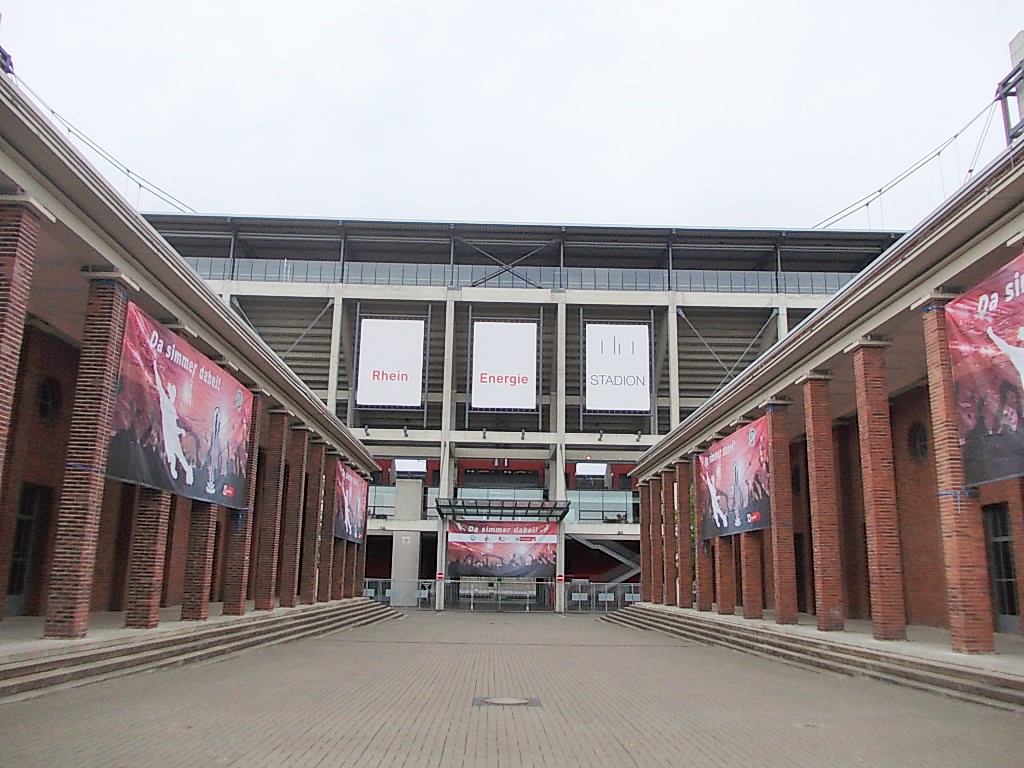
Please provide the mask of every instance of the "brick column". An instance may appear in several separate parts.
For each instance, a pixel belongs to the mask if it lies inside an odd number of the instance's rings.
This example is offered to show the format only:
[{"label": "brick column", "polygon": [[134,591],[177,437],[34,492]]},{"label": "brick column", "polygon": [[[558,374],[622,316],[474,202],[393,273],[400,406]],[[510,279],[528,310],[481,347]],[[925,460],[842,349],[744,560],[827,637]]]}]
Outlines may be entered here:
[{"label": "brick column", "polygon": [[762,551],[762,531],[753,531],[740,534],[739,539],[742,579],[743,615],[745,619],[759,619],[763,618]]},{"label": "brick column", "polygon": [[322,482],[322,517],[320,531],[320,557],[317,593],[317,601],[324,602],[336,598],[340,591],[335,591],[335,574],[339,572],[335,570],[335,556],[336,552],[335,541],[333,534],[333,518],[335,499],[335,479],[337,471],[338,459],[337,455],[324,455],[324,474]]},{"label": "brick column", "polygon": [[641,569],[641,601],[650,602],[653,594],[652,581],[652,552],[651,529],[650,495],[647,482],[638,484],[640,511],[640,547]]},{"label": "brick column", "polygon": [[715,573],[715,579],[717,603],[717,613],[725,615],[734,615],[736,605],[736,587],[734,541],[735,536],[719,536],[714,541]]},{"label": "brick column", "polygon": [[265,447],[263,476],[261,481],[259,520],[260,529],[258,547],[256,555],[254,593],[256,610],[272,610],[275,606],[278,555],[285,467],[289,435],[289,414],[282,412],[270,413]]},{"label": "brick column", "polygon": [[795,624],[798,618],[793,523],[793,508],[789,446],[789,435],[785,423],[785,408],[778,404],[768,405],[769,458],[770,466],[770,493],[772,509],[771,544],[773,563],[773,580],[775,621],[779,624]]},{"label": "brick column", "polygon": [[676,510],[675,501],[675,480],[676,472],[674,468],[663,471],[661,480],[662,486],[662,501],[664,532],[664,592],[663,601],[665,605],[674,606],[678,604],[678,585],[677,554],[678,550]]},{"label": "brick column", "polygon": [[206,620],[209,615],[209,597],[213,572],[216,526],[221,510],[219,506],[210,503],[193,500],[191,510],[181,611],[181,620]]},{"label": "brick column", "polygon": [[325,561],[320,549],[323,499],[323,480],[326,445],[322,442],[310,443],[307,461],[307,470],[308,482],[306,490],[305,507],[303,523],[301,557],[299,577],[299,596],[302,603],[311,604],[317,601],[318,567]]},{"label": "brick column", "polygon": [[842,575],[838,489],[828,379],[828,375],[814,374],[803,381],[803,389],[808,458],[809,493],[812,534],[817,628],[822,631],[844,630],[845,616]]},{"label": "brick column", "polygon": [[355,543],[345,540],[345,577],[344,596],[349,598],[354,597],[361,596],[363,592],[361,584],[357,584],[358,558],[357,546]]},{"label": "brick column", "polygon": [[[22,205],[1,205],[0,210],[0,489],[6,476],[6,460],[16,384],[27,310],[29,302],[40,222],[34,212]],[[4,596],[0,592],[0,616]],[[6,586],[7,574],[5,570],[2,578]]]},{"label": "brick column", "polygon": [[691,529],[691,488],[691,466],[688,460],[676,463],[676,479],[675,483],[677,520],[678,582],[678,605],[690,609],[693,605],[693,558],[694,544]]},{"label": "brick column", "polygon": [[331,599],[335,600],[347,597],[348,576],[350,569],[347,560],[348,549],[346,540],[335,539],[333,549]]},{"label": "brick column", "polygon": [[139,486],[137,490],[135,516],[133,525],[125,604],[125,627],[148,629],[159,625],[160,605],[172,494],[167,492]]},{"label": "brick column", "polygon": [[662,481],[658,475],[650,479],[648,486],[650,508],[651,534],[651,601],[657,604],[663,603],[665,578],[664,569],[664,543],[662,501]]},{"label": "brick column", "polygon": [[[701,512],[698,508],[695,526],[695,574],[697,585],[697,609],[701,611],[711,611],[713,598],[712,540],[701,539]],[[693,477],[695,498],[698,504],[702,497],[700,492],[701,478],[698,467],[694,463],[693,470]]]},{"label": "brick column", "polygon": [[874,638],[881,640],[906,639],[906,626],[898,509],[896,501],[896,488],[888,394],[885,372],[884,348],[876,345],[860,345],[854,352],[854,363],[857,409],[869,568],[871,608]]},{"label": "brick column", "polygon": [[248,589],[250,558],[257,489],[261,480],[258,476],[259,460],[259,451],[265,407],[265,396],[256,393],[253,400],[247,449],[246,475],[247,481],[245,503],[245,510],[234,510],[227,538],[223,606],[223,615],[244,615],[246,611],[246,598]]},{"label": "brick column", "polygon": [[86,311],[64,476],[58,513],[44,635],[51,638],[77,638],[86,636],[109,441],[127,303],[126,289],[115,280],[91,280]]},{"label": "brick column", "polygon": [[300,546],[303,526],[305,486],[309,443],[309,433],[305,426],[291,430],[288,454],[288,466],[285,496],[285,505],[282,511],[281,524],[279,593],[281,607],[293,607],[297,606],[298,590]]},{"label": "brick column", "polygon": [[[945,311],[942,306],[931,306],[923,317],[932,428],[938,491],[938,504],[942,534],[948,618],[952,650],[965,653],[985,653],[994,651],[993,619],[983,518],[978,498],[965,492],[965,479],[959,443],[957,404],[951,370]],[[1024,565],[1018,561],[1017,568],[1020,574]],[[872,589],[872,611],[875,596]]]}]

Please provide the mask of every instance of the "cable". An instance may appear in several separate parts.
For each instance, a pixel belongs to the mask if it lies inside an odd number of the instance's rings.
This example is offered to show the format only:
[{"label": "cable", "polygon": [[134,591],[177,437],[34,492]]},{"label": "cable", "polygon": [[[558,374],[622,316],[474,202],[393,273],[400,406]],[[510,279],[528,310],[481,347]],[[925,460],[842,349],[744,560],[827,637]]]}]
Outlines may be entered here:
[{"label": "cable", "polygon": [[65,127],[69,135],[75,137],[117,170],[126,175],[126,185],[128,180],[133,180],[140,189],[144,188],[148,192],[180,212],[196,213],[196,210],[142,177],[134,173],[127,167],[76,127],[54,109],[33,89],[21,77],[12,73],[13,77],[18,85],[28,92],[39,105],[49,112],[52,117]]},{"label": "cable", "polygon": [[958,131],[929,153],[914,163],[877,190],[865,196],[814,225],[813,228],[827,228],[847,218],[854,213],[900,183],[936,157],[945,149],[956,142],[962,133],[967,130],[988,111],[990,116],[986,124],[985,133],[991,121],[991,115],[997,102],[994,98],[967,123]]},{"label": "cable", "polygon": [[989,111],[985,126],[979,138],[975,153],[972,159],[964,181],[964,184],[969,180],[975,169],[984,141],[987,136],[995,110],[996,102],[993,102]]}]

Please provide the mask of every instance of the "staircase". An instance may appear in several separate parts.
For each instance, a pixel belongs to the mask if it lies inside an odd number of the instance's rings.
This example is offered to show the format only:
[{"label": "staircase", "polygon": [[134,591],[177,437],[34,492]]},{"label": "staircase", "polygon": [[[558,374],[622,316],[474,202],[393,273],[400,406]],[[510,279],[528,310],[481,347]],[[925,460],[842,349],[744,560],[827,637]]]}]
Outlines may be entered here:
[{"label": "staircase", "polygon": [[401,613],[383,604],[360,597],[296,608],[254,613],[226,621],[190,624],[185,629],[144,631],[143,635],[102,642],[79,641],[44,651],[7,654],[0,661],[0,703],[35,697],[55,688],[66,688],[171,666],[203,661],[257,647],[265,647],[314,635],[363,626],[401,617]]},{"label": "staircase", "polygon": [[602,616],[600,620],[638,629],[651,630],[704,644],[714,644],[783,661],[806,668],[826,670],[852,676],[880,680],[1011,711],[1024,712],[1024,678],[935,660],[911,657],[860,646],[804,636],[782,631],[760,622],[742,625],[687,610],[647,604],[633,605]]}]

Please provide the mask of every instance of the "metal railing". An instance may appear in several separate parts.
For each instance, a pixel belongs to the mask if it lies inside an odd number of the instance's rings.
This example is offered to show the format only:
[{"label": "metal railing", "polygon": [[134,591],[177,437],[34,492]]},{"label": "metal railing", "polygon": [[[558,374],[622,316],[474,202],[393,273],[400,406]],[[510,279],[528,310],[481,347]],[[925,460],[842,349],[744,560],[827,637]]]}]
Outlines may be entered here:
[{"label": "metal railing", "polygon": [[445,591],[445,609],[480,612],[551,612],[555,610],[556,591],[560,589],[564,592],[566,613],[608,612],[620,609],[640,601],[640,585],[636,583],[603,583],[576,581],[560,584],[544,579],[513,579],[493,577],[472,577],[441,582],[409,579],[364,579],[363,596],[393,607],[415,608],[419,610],[434,610],[436,590],[440,583]]},{"label": "metal railing", "polygon": [[573,581],[562,585],[565,592],[565,609],[566,613],[607,612],[623,608],[640,601],[640,583],[602,583]]},{"label": "metal railing", "polygon": [[674,270],[654,269],[604,267],[532,267],[518,266],[513,270],[503,271],[492,266],[375,262],[347,262],[311,260],[186,257],[186,261],[205,279],[266,282],[323,283],[462,287],[476,285],[499,288],[528,288],[532,287],[622,291],[664,291],[669,290],[702,292],[832,294],[857,274],[850,272],[801,271],[783,272],[740,270]]},{"label": "metal railing", "polygon": [[435,606],[435,582],[431,580],[399,579],[368,579],[364,580],[363,596],[393,607],[416,608],[422,610],[433,610]]}]

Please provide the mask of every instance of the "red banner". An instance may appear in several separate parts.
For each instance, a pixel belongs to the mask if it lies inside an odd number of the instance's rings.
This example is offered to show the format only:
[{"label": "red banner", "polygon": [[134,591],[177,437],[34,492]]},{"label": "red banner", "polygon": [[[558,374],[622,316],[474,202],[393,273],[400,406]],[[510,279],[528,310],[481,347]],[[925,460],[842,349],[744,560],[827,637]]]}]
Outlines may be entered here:
[{"label": "red banner", "polygon": [[357,543],[362,543],[365,534],[368,505],[368,483],[353,469],[346,465],[339,463],[335,483],[334,536]]},{"label": "red banner", "polygon": [[1024,252],[1007,265],[945,307],[949,347],[958,408],[960,440],[967,486],[1024,475],[1024,410],[1022,406],[1022,384],[1024,374]]},{"label": "red banner", "polygon": [[128,304],[109,448],[107,477],[233,508],[244,508],[247,496],[248,441],[253,397],[239,382],[180,337],[144,313],[136,304]]},{"label": "red banner", "polygon": [[450,521],[448,529],[448,577],[454,579],[464,576],[484,576],[514,578],[553,578],[555,574],[558,537],[558,522],[494,521]]},{"label": "red banner", "polygon": [[697,508],[700,513],[699,526],[702,540],[771,527],[771,507],[769,490],[768,433],[766,416],[756,421],[738,429],[730,436],[713,444],[699,459],[700,491]]}]

